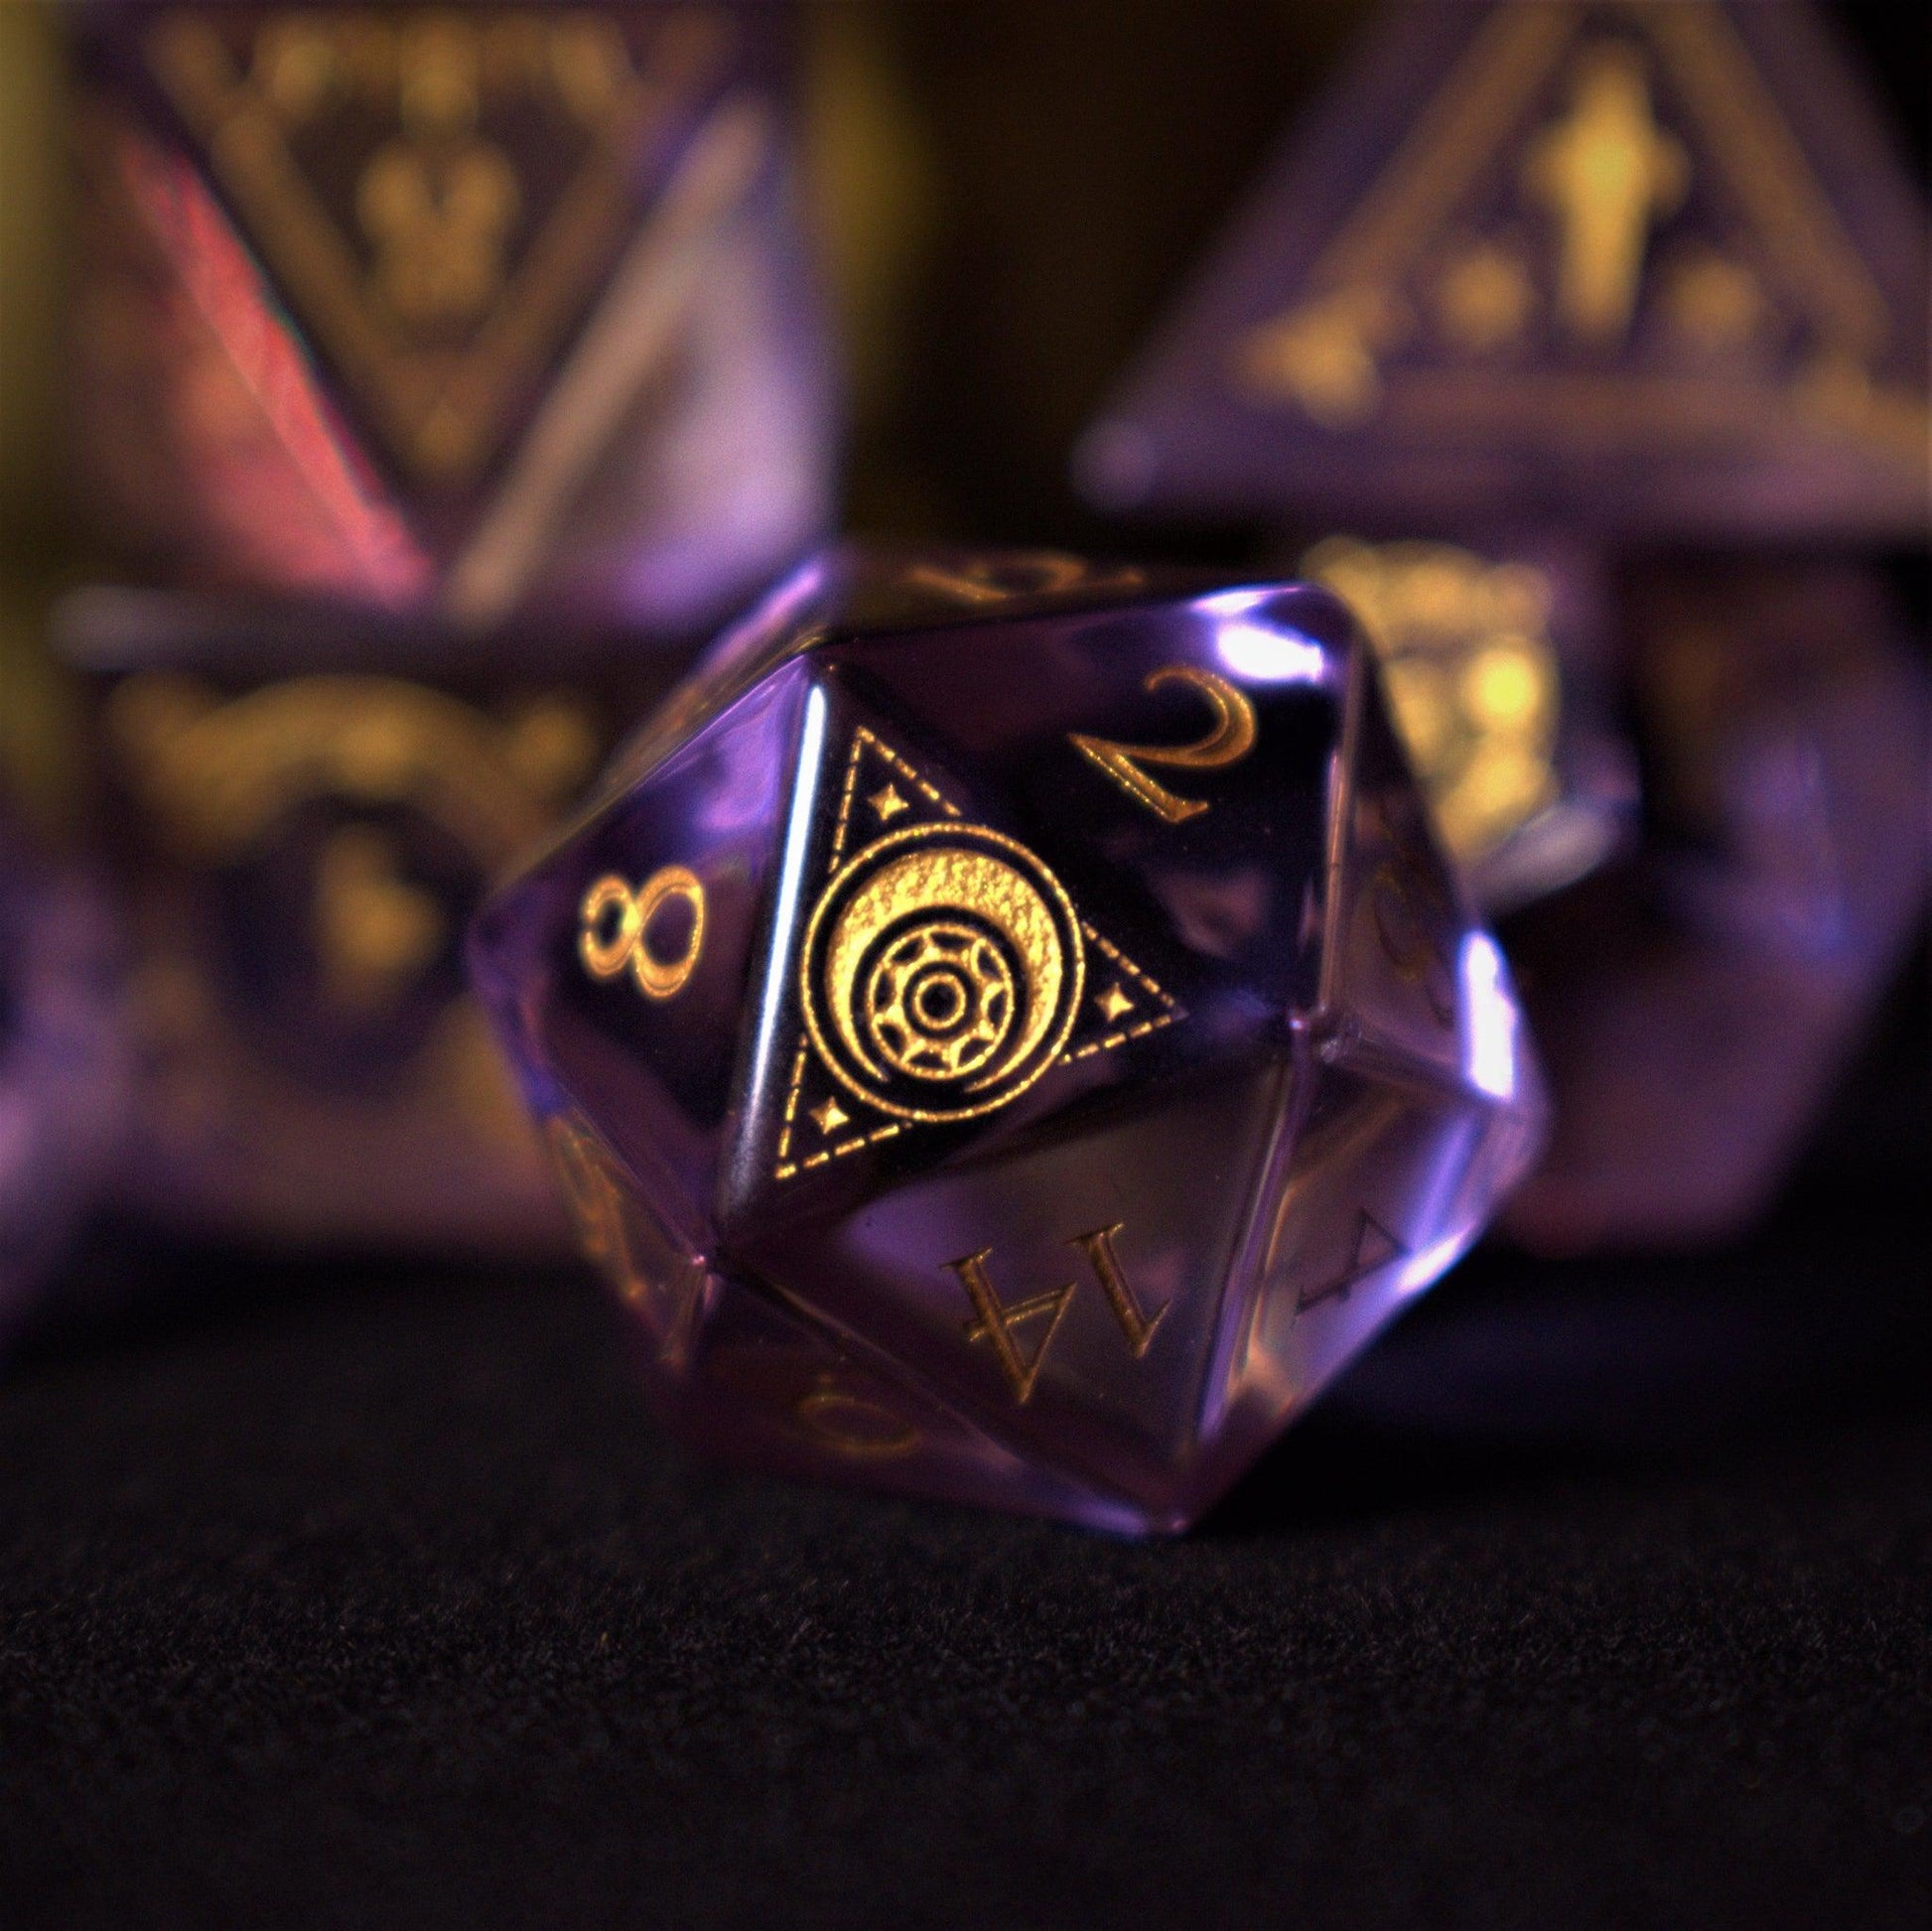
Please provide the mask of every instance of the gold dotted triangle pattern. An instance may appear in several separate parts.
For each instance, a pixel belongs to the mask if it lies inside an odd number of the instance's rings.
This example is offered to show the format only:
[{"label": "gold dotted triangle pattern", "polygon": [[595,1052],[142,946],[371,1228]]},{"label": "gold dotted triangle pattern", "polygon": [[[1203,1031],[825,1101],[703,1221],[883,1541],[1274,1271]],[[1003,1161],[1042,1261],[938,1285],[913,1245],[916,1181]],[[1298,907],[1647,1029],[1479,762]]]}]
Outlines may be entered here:
[{"label": "gold dotted triangle pattern", "polygon": [[[920,1123],[874,1110],[827,1069],[808,1031],[802,1027],[788,1082],[772,1177],[789,1179],[896,1137]],[[855,730],[845,771],[836,823],[823,878],[830,881],[853,851],[861,853],[871,840],[917,823],[956,823],[971,831],[959,807],[909,760],[865,726]],[[1079,1013],[1051,1065],[1069,1064],[1118,1047],[1185,1018],[1184,1010],[1150,973],[1082,916],[1077,928],[1094,955]]]}]

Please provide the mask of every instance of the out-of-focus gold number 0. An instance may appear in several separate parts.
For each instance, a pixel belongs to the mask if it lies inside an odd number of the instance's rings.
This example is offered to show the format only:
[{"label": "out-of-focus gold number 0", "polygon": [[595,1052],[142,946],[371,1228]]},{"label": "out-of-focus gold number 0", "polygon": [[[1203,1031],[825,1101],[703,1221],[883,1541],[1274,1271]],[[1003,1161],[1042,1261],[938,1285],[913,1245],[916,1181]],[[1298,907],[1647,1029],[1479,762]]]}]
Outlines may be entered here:
[{"label": "out-of-focus gold number 0", "polygon": [[[682,989],[698,962],[704,938],[706,905],[703,884],[685,867],[672,865],[655,872],[634,891],[620,877],[612,874],[598,880],[587,893],[580,908],[579,956],[590,975],[601,981],[613,980],[628,970],[639,992],[655,1002],[669,999]],[[675,957],[658,957],[649,943],[649,929],[659,909],[676,898],[688,905],[691,923],[681,948]]]}]

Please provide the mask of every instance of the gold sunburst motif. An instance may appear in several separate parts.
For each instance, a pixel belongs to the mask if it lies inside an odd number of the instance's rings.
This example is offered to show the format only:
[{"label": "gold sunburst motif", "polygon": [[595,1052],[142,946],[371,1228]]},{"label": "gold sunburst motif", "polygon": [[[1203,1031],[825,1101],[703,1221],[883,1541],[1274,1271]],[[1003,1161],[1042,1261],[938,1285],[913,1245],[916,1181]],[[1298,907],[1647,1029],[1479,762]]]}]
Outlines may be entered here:
[{"label": "gold sunburst motif", "polygon": [[[969,1121],[1010,1105],[1054,1067],[1122,1044],[1182,1018],[1180,1006],[1142,968],[1082,917],[1054,872],[1018,838],[967,819],[936,785],[872,731],[855,732],[827,874],[807,916],[796,981],[802,1027],[778,1141],[775,1177],[783,1179],[918,1126]],[[901,806],[885,832],[859,844],[854,834],[874,827],[882,777]],[[1089,959],[1104,990],[1091,998]]]}]

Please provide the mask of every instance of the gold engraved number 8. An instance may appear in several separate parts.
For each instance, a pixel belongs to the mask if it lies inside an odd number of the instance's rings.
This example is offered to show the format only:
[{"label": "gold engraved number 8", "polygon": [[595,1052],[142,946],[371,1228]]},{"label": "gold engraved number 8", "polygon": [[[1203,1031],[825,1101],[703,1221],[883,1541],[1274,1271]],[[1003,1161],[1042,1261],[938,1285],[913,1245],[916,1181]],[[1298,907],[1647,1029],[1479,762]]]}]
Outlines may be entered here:
[{"label": "gold engraved number 8", "polygon": [[[706,904],[703,885],[689,869],[672,864],[653,873],[634,893],[619,875],[606,875],[589,888],[580,909],[579,957],[592,977],[606,982],[629,971],[639,991],[650,1000],[666,1001],[682,989],[698,962],[704,937]],[[691,909],[690,928],[678,955],[662,959],[651,950],[648,931],[659,910],[672,899],[683,899]]]},{"label": "gold engraved number 8", "polygon": [[1199,692],[1214,712],[1209,732],[1195,742],[1171,747],[1127,745],[1082,734],[1068,734],[1075,749],[1130,796],[1170,825],[1181,823],[1210,809],[1206,801],[1180,797],[1150,776],[1144,766],[1187,770],[1214,770],[1236,763],[1252,751],[1258,726],[1252,702],[1239,688],[1213,671],[1189,665],[1169,665],[1151,672],[1143,686],[1150,693],[1169,683],[1181,683]]}]

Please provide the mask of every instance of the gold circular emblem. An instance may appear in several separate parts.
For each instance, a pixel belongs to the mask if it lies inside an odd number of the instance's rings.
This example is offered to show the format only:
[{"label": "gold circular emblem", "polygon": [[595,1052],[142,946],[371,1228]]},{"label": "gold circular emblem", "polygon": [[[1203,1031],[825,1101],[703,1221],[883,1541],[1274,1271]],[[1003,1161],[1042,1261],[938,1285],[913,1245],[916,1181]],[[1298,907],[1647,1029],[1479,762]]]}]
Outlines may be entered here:
[{"label": "gold circular emblem", "polygon": [[1078,921],[1068,897],[1050,871],[1020,843],[985,827],[956,822],[912,827],[874,841],[843,866],[823,891],[809,920],[801,965],[804,1014],[812,1040],[831,1071],[862,1101],[904,1119],[940,1121],[974,1117],[1006,1104],[1036,1081],[1063,1049],[1082,996],[1084,957]]}]

